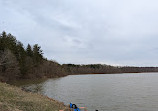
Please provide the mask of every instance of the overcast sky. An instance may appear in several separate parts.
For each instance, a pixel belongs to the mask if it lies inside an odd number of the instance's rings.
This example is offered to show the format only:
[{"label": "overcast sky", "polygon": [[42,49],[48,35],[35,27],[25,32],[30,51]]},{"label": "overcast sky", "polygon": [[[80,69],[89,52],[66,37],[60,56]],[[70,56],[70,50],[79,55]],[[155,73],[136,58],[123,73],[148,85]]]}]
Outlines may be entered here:
[{"label": "overcast sky", "polygon": [[62,64],[63,63],[87,64],[94,63],[98,63],[114,65],[146,66],[158,66],[158,0],[0,0],[0,33],[4,30],[8,33],[15,35],[17,39],[21,41],[25,46],[29,43],[33,45],[33,44],[38,43],[42,48],[44,52],[44,55],[46,58],[55,60]]}]

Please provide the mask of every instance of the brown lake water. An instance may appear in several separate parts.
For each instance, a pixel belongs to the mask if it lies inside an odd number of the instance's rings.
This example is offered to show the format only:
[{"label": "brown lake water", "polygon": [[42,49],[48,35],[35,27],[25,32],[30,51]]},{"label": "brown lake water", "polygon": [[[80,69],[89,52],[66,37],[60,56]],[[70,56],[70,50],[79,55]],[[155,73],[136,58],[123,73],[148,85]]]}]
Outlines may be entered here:
[{"label": "brown lake water", "polygon": [[28,89],[29,90],[40,93],[47,96],[63,102],[67,105],[71,102],[76,104],[80,107],[83,106],[87,107],[88,111],[94,111],[97,109],[100,111],[158,111],[158,73],[137,73],[135,74],[107,74],[103,75],[99,74],[91,75],[70,75],[65,77],[45,80],[36,82],[35,80],[32,84],[32,82],[27,82],[26,85],[24,80],[23,83],[22,87],[24,87]]}]

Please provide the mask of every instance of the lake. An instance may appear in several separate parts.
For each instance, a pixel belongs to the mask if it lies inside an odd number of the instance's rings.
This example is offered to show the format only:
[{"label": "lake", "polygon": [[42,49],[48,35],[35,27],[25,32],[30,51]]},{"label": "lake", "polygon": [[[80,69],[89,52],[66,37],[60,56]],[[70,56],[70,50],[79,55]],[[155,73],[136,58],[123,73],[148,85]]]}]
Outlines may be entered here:
[{"label": "lake", "polygon": [[38,82],[23,84],[26,88],[35,92],[37,92],[65,103],[67,105],[71,102],[77,104],[77,106],[81,107],[82,106],[87,107],[88,111],[94,111],[97,109],[100,111],[157,111],[158,109],[158,73],[139,73],[131,74],[133,73],[129,74],[107,74],[103,75],[103,74],[81,75],[71,75],[64,77],[60,78],[50,79]]}]

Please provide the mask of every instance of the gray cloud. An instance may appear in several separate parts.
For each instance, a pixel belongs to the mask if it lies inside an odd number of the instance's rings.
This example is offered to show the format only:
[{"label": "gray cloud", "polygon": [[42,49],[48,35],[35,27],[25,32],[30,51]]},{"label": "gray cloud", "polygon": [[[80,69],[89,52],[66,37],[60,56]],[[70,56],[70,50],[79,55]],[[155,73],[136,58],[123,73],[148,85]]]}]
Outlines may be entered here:
[{"label": "gray cloud", "polygon": [[16,35],[18,40],[22,41],[25,45],[28,43],[34,44],[37,43],[41,45],[46,57],[49,59],[54,59],[61,63],[102,63],[116,65],[125,65],[148,66],[158,66],[158,47],[157,43],[158,39],[158,21],[158,6],[157,8],[158,1],[154,0],[97,0],[37,0],[28,0],[24,1],[20,0],[0,0],[0,29],[1,33],[4,30],[13,34]]}]

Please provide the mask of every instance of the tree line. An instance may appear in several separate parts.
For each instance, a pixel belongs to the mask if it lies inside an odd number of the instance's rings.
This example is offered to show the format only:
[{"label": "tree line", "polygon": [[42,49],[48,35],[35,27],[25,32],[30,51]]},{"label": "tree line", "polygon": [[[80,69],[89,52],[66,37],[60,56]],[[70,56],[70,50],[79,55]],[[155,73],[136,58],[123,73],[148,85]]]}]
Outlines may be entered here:
[{"label": "tree line", "polygon": [[149,72],[158,72],[158,67],[139,67],[123,66],[114,66],[103,64],[95,64],[83,65],[67,64],[63,64],[64,67],[66,71],[70,73],[68,74],[108,74],[123,73],[134,73]]},{"label": "tree line", "polygon": [[61,65],[56,62],[52,61],[49,61],[43,57],[43,52],[40,46],[37,44],[32,45],[32,47],[29,43],[25,49],[24,45],[21,42],[16,39],[16,37],[9,33],[8,35],[4,30],[0,35],[0,80],[4,81],[8,81],[12,80],[21,79],[38,78],[49,77],[64,76],[65,74]]},{"label": "tree line", "polygon": [[90,64],[86,65],[69,64],[62,64],[62,65],[52,60],[48,60],[43,56],[43,52],[40,45],[36,44],[32,45],[28,44],[25,49],[23,44],[19,41],[16,38],[16,37],[9,33],[8,35],[4,30],[0,35],[0,81],[8,81],[20,79],[24,79],[43,78],[59,77],[63,76],[75,74],[102,74],[123,73],[130,73],[151,72],[158,72],[158,67],[131,67],[127,66],[123,67],[98,64]]}]

